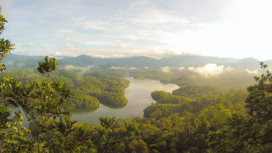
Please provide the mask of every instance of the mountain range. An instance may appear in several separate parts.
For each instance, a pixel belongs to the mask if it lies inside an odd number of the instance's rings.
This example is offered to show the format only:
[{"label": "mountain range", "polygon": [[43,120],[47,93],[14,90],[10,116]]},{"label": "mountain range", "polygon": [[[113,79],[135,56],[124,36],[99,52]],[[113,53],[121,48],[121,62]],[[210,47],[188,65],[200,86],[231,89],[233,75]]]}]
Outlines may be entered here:
[{"label": "mountain range", "polygon": [[[166,57],[160,59],[156,59],[148,57],[142,56],[131,57],[121,58],[103,58],[93,57],[85,55],[81,55],[76,57],[56,57],[60,63],[60,67],[64,67],[68,65],[79,66],[102,65],[114,66],[119,67],[128,67],[142,68],[146,67],[153,68],[158,68],[167,66],[168,67],[194,67],[203,66],[210,63],[219,65],[230,66],[237,69],[260,69],[260,61],[254,58],[246,58],[242,59],[232,58],[224,58],[207,56],[193,55],[181,55]],[[31,56],[11,54],[6,56],[3,61],[7,66],[11,70],[17,70],[29,68],[33,68],[37,67],[37,62],[43,60],[44,56]],[[272,65],[272,60],[267,60],[269,61],[264,61],[265,64]]]}]

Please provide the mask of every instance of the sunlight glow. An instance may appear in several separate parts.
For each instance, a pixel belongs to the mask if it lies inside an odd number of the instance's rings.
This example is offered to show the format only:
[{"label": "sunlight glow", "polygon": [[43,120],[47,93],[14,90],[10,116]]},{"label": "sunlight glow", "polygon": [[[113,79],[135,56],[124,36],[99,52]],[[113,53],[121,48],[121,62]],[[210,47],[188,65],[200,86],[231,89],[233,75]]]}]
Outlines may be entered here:
[{"label": "sunlight glow", "polygon": [[271,55],[272,48],[271,44],[272,40],[272,10],[271,8],[272,4],[272,0],[262,0],[258,1],[254,0],[237,0],[224,14],[224,19],[216,22],[206,23],[198,23],[199,29],[195,30],[187,30],[169,34],[163,33],[162,40],[163,41],[168,43],[170,48],[176,51],[183,52],[188,52],[196,54],[206,55],[210,56],[231,57],[239,58],[252,57],[262,60],[272,59],[272,53]]},{"label": "sunlight glow", "polygon": [[223,73],[227,71],[231,71],[231,68],[230,67],[224,68],[224,65],[217,66],[216,64],[210,64],[212,63],[208,64],[207,64],[203,66],[197,67],[188,67],[188,70],[198,73],[203,76],[205,77],[209,77],[218,75]]},{"label": "sunlight glow", "polygon": [[224,69],[222,68],[224,67],[219,67],[215,64],[206,64],[208,65],[204,65],[206,66],[204,67],[206,71],[211,73],[219,70],[219,71]]}]

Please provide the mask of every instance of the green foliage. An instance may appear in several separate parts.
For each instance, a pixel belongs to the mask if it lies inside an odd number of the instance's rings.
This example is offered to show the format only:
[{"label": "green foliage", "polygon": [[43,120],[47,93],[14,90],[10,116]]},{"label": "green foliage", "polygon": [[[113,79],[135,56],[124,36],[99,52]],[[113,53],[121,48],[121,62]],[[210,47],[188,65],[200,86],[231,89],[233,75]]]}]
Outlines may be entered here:
[{"label": "green foliage", "polygon": [[19,107],[23,109],[23,111],[27,112],[31,111],[31,106],[29,106],[29,105],[31,98],[35,96],[35,93],[34,93],[37,87],[37,84],[34,82],[27,86],[21,84],[21,82],[13,78],[6,78],[6,77],[1,80],[1,89],[0,87],[1,92],[1,96],[4,100],[7,106],[9,103],[15,107]]},{"label": "green foliage", "polygon": [[[209,82],[207,78],[192,79],[200,76],[187,71],[181,73],[177,72],[169,74],[156,71],[152,74],[149,70],[137,71],[134,75],[140,78],[156,78],[165,83],[176,83],[183,86],[171,94],[164,91],[153,91],[151,97],[158,102],[144,109],[144,118],[126,119],[105,118],[100,117],[100,125],[90,125],[86,123],[79,124],[70,119],[71,114],[66,110],[76,108],[86,108],[94,111],[101,103],[109,107],[118,108],[125,106],[128,102],[124,96],[126,87],[130,84],[123,77],[124,72],[120,73],[111,71],[112,75],[106,74],[99,70],[80,76],[74,72],[62,70],[56,71],[59,62],[54,58],[46,56],[43,62],[39,62],[38,73],[48,73],[48,78],[39,74],[34,70],[7,73],[1,75],[0,86],[1,103],[0,108],[0,152],[56,152],[125,153],[129,152],[134,153],[206,153],[210,152],[221,153],[235,153],[240,152],[253,153],[271,152],[272,144],[272,104],[272,74],[266,69],[267,65],[261,62],[261,68],[267,71],[259,77],[255,77],[256,84],[248,87],[249,95],[243,89],[222,89],[213,85],[227,85],[230,81],[232,86],[237,87],[235,82],[230,78],[220,84],[220,78],[213,77]],[[13,46],[8,40],[0,39],[0,61],[9,53]],[[4,29],[5,15],[0,14],[0,35]],[[12,118],[7,108],[10,104],[20,110],[14,113]],[[21,112],[22,110],[28,121],[30,130],[22,126],[24,119]],[[0,70],[5,69],[5,65],[1,64]],[[49,78],[50,73],[57,74],[53,77]],[[245,75],[239,76],[245,80]],[[104,66],[103,70],[109,68]],[[242,85],[249,83],[245,81]],[[207,86],[210,82],[212,85]],[[83,56],[79,58],[87,58]]]},{"label": "green foliage", "polygon": [[0,152],[30,152],[32,149],[33,144],[31,140],[26,137],[30,134],[30,131],[24,127],[22,127],[23,119],[23,118],[20,112],[15,112],[15,114],[13,118],[10,117],[8,112],[5,107],[6,106],[0,105],[0,115],[1,119],[0,136]]},{"label": "green foliage", "polygon": [[268,66],[261,62],[261,68],[267,71],[263,74],[259,77],[255,77],[256,84],[248,87],[249,94],[245,102],[248,109],[248,116],[235,115],[231,118],[230,118],[225,126],[221,126],[218,130],[209,132],[209,144],[213,151],[214,152],[224,152],[228,153],[245,152],[250,152],[254,153],[263,152],[271,152],[272,145],[271,144],[271,128],[272,122],[271,117],[271,93],[272,79],[271,74],[266,68]]},{"label": "green foliage", "polygon": [[204,90],[198,94],[204,94],[204,92],[214,92],[212,88],[218,88],[219,87],[223,89],[244,88],[245,88],[251,84],[254,83],[254,79],[252,79],[252,74],[250,74],[244,71],[236,71],[236,70],[225,73],[220,74],[218,75],[214,75],[207,77],[201,75],[192,71],[186,69],[181,71],[178,69],[171,68],[174,70],[168,73],[162,72],[161,69],[144,69],[130,70],[128,71],[129,75],[138,79],[147,79],[158,80],[165,84],[171,83],[176,84],[183,88],[185,86],[203,86],[203,88],[207,87],[211,88],[206,91]]},{"label": "green foliage", "polygon": [[185,96],[188,97],[193,98],[200,97],[206,95],[217,95],[221,92],[223,91],[219,88],[208,86],[204,86],[190,85],[186,85],[188,86],[183,86],[178,89],[177,89],[173,91],[173,95]]},{"label": "green foliage", "polygon": [[102,104],[112,108],[122,108],[127,104],[127,100],[125,96],[125,88],[129,86],[129,81],[125,80],[125,79],[118,76],[111,76],[107,74],[99,73],[90,73],[83,76],[78,75],[76,72],[61,69],[56,71],[52,72],[53,75],[49,79],[33,70],[20,71],[16,72],[8,72],[0,75],[5,78],[6,77],[13,77],[21,81],[20,85],[21,84],[25,86],[31,82],[37,82],[37,83],[45,81],[49,82],[61,80],[66,83],[66,86],[70,88],[72,94],[67,100],[67,105],[64,107],[71,110],[94,111],[99,107],[99,103],[103,103]]},{"label": "green foliage", "polygon": [[189,102],[193,101],[189,98],[188,98],[180,96],[173,95],[164,91],[153,91],[151,94],[151,96],[153,99],[154,100],[158,102],[158,103],[162,103],[163,105],[163,103],[174,104],[180,104]]},{"label": "green foliage", "polygon": [[73,91],[73,93],[72,97],[68,99],[68,102],[67,107],[74,110],[75,111],[86,111],[90,112],[91,111],[95,111],[99,106],[99,100],[97,98],[84,93],[82,90],[78,89],[77,89]]},{"label": "green foliage", "polygon": [[[245,102],[246,102],[246,106],[249,110],[249,115],[253,116],[261,122],[263,123],[269,120],[272,116],[272,74],[267,70],[265,74],[263,74],[259,77],[255,77],[257,84],[253,85],[249,87],[248,88],[249,95]],[[261,63],[262,68],[266,69],[266,65],[263,65],[263,63]]]},{"label": "green foliage", "polygon": [[[6,19],[6,15],[4,14],[0,14],[0,33],[1,35],[4,29],[4,26],[7,21]],[[2,10],[1,6],[0,8],[0,11]],[[2,12],[0,12],[0,13],[1,13]]]},{"label": "green foliage", "polygon": [[[25,72],[10,73],[24,81],[21,83],[17,82],[18,89],[23,91],[29,87],[31,79],[36,80],[35,85],[36,85],[35,92],[28,98],[34,103],[32,107],[38,108],[32,112],[36,113],[35,120],[31,121],[30,128],[34,140],[33,148],[34,152],[59,152],[63,151],[68,152],[118,152],[122,153],[131,152],[174,152],[209,152],[210,148],[209,144],[213,139],[208,139],[208,133],[224,127],[228,124],[228,120],[236,114],[245,115],[245,109],[243,101],[247,95],[245,91],[240,89],[222,90],[220,88],[205,86],[205,88],[209,89],[213,92],[208,92],[204,90],[203,86],[193,86],[194,93],[188,92],[181,92],[182,96],[178,95],[173,95],[163,91],[153,91],[152,96],[158,103],[151,105],[144,110],[144,119],[135,119],[117,120],[114,118],[100,118],[101,125],[90,125],[84,124],[82,128],[78,128],[82,125],[71,121],[64,110],[53,112],[62,108],[68,108],[97,107],[98,102],[108,102],[109,106],[113,106],[121,101],[126,101],[121,98],[124,94],[124,89],[128,86],[128,82],[121,78],[103,74],[104,73],[88,73],[81,77],[70,71],[62,70],[53,72],[58,75],[54,75],[49,80],[35,73],[28,79],[24,79],[17,73],[23,73]],[[71,89],[72,96],[66,95],[68,84]],[[58,83],[59,79],[67,81],[70,84]],[[43,100],[43,106],[35,100],[36,98]],[[52,109],[50,107],[57,107],[51,111],[41,111]],[[56,106],[53,102],[60,105],[61,107]],[[6,81],[8,86],[11,81]],[[86,127],[88,132],[83,132]],[[53,118],[59,118],[58,121]],[[79,143],[80,139],[84,141]],[[17,94],[20,95],[28,95],[26,94]],[[45,95],[53,95],[47,97]],[[264,129],[268,133],[270,131]],[[72,145],[76,144],[74,148]]]},{"label": "green foliage", "polygon": [[[154,100],[159,102],[148,107],[144,111],[144,117],[151,121],[151,124],[157,127],[162,130],[167,128],[174,135],[170,135],[170,139],[168,143],[175,147],[171,151],[182,152],[209,152],[209,145],[208,136],[209,132],[218,129],[223,128],[232,117],[234,113],[235,114],[245,115],[246,113],[243,100],[245,99],[247,95],[245,90],[237,89],[233,89],[224,92],[219,89],[215,87],[204,86],[208,89],[212,89],[213,92],[204,89],[203,86],[187,86],[192,87],[194,92],[190,92],[185,90],[187,87],[182,88],[182,90],[177,89],[182,96],[176,95],[172,95],[168,93],[161,91],[156,91],[151,94]],[[190,99],[185,103],[179,103],[178,98],[174,101],[172,96],[179,97],[185,99]],[[174,127],[176,123],[180,123],[178,127]],[[167,140],[166,137],[162,139]],[[164,100],[164,103],[160,102]],[[180,91],[184,90],[184,92]]]},{"label": "green foliage", "polygon": [[[15,112],[15,113],[14,117],[10,117],[10,114],[7,109],[7,103],[4,105],[0,104],[0,120],[1,118],[0,125],[0,152],[30,152],[32,148],[32,143],[30,139],[26,138],[27,135],[29,135],[30,131],[24,127],[22,127],[23,119],[23,118],[20,112]],[[10,54],[10,52],[13,48],[14,44],[12,44],[9,40],[5,40],[3,37],[1,40],[0,38],[0,62],[2,61],[6,54]],[[1,14],[1,6],[0,9],[0,33],[1,35],[4,29],[4,24],[7,22],[5,14]],[[3,88],[5,88],[5,85],[1,83],[0,87],[1,95],[3,95]],[[1,72],[6,69],[4,64],[0,63],[0,67]],[[15,86],[10,85],[10,89],[11,88],[15,87],[16,89],[14,90],[18,91],[15,84],[14,83]],[[6,100],[9,101],[12,99]]]},{"label": "green foliage", "polygon": [[[16,124],[9,124],[9,122],[13,123],[11,119],[9,119],[9,114],[3,105],[1,105],[1,122],[1,127],[7,128],[1,131],[2,137],[4,141],[2,144],[11,151],[31,152],[29,151],[38,152],[96,152],[92,144],[90,134],[90,126],[85,124],[76,124],[76,122],[70,120],[69,112],[64,109],[66,105],[66,99],[70,97],[71,92],[67,84],[61,81],[51,81],[40,80],[37,82],[32,82],[25,85],[13,78],[5,77],[1,79],[1,96],[5,105],[12,105],[23,110],[29,124],[33,141],[26,138],[30,133],[30,131],[23,127],[21,127],[22,122],[22,118],[17,117]],[[7,134],[10,134],[11,138],[9,138]]]},{"label": "green foliage", "polygon": [[91,129],[90,125],[86,124],[87,123],[77,124],[76,121],[73,121],[70,120],[70,115],[62,115],[59,120],[53,120],[51,119],[48,123],[48,130],[44,132],[40,135],[40,141],[42,141],[41,146],[41,148],[40,148],[42,152],[95,152],[95,150],[93,147],[91,139]]},{"label": "green foliage", "polygon": [[116,120],[115,117],[111,118],[106,118],[100,117],[99,119],[101,126],[105,128],[106,129],[110,129],[112,127]]},{"label": "green foliage", "polygon": [[7,109],[6,106],[5,106],[1,104],[0,107],[0,128],[3,129],[7,127],[6,123],[11,120],[9,118],[10,114]]},{"label": "green foliage", "polygon": [[[11,91],[17,93],[18,97],[30,97],[28,98],[19,98],[27,104],[31,101],[31,106],[35,118],[30,117],[30,125],[31,133],[35,141],[32,144],[33,152],[115,152],[125,153],[128,152],[174,153],[183,152],[204,152],[215,151],[217,146],[219,152],[223,150],[231,152],[231,150],[228,146],[235,148],[241,147],[240,139],[234,141],[237,145],[227,140],[233,137],[231,128],[238,130],[240,126],[236,125],[232,122],[233,126],[228,123],[236,116],[245,115],[246,112],[243,101],[247,95],[245,91],[240,89],[222,90],[215,87],[204,86],[207,89],[212,89],[208,92],[201,86],[193,86],[193,92],[179,92],[183,96],[177,95],[173,95],[163,91],[153,91],[152,96],[158,103],[151,105],[144,110],[144,114],[145,118],[118,120],[114,118],[100,118],[100,125],[77,124],[76,122],[70,120],[70,117],[63,108],[69,107],[64,103],[72,104],[75,108],[94,106],[99,102],[107,101],[117,103],[118,105],[119,100],[114,101],[114,96],[121,97],[124,95],[124,90],[128,83],[119,77],[115,77],[99,73],[90,73],[80,77],[70,72],[62,70],[62,72],[56,71],[56,75],[49,80],[45,79],[38,75],[33,75],[36,82],[31,84],[34,86],[32,95],[25,91],[32,86],[25,80],[24,83],[7,78],[3,85],[5,95]],[[258,126],[254,126],[254,129],[260,129],[261,132],[255,133],[253,136],[264,137],[264,134],[269,135],[269,129],[270,123],[263,127]],[[254,141],[250,141],[246,146],[252,150],[264,150],[269,148],[269,146],[259,147],[254,147]],[[59,79],[66,80],[72,88],[69,93],[68,84],[57,81]],[[22,108],[20,103],[7,96],[6,100],[12,101]],[[248,121],[246,130],[251,130],[250,124],[253,123]],[[67,100],[71,92],[74,95]],[[267,136],[265,141],[271,141]],[[245,135],[242,137],[247,137],[251,135]],[[35,99],[40,99],[41,103]],[[59,117],[59,121],[54,119]],[[16,76],[20,76],[13,72]]]},{"label": "green foliage", "polygon": [[148,153],[148,148],[145,142],[144,141],[140,139],[141,140],[135,140],[131,141],[128,145],[128,147],[131,153]]},{"label": "green foliage", "polygon": [[[76,122],[70,120],[70,114],[64,108],[66,105],[66,99],[72,94],[67,84],[61,81],[49,80],[49,74],[54,70],[56,70],[58,63],[54,58],[49,59],[45,56],[45,62],[39,62],[38,72],[42,73],[48,73],[48,80],[31,81],[32,82],[24,81],[24,84],[14,78],[6,77],[1,78],[0,90],[1,100],[4,103],[0,105],[0,152],[78,152],[96,152],[92,144],[91,137],[91,127],[86,124],[76,124]],[[23,118],[20,111],[14,113],[14,117],[10,117],[10,114],[7,109],[8,104],[18,108],[23,111],[28,120],[31,131],[22,126]],[[8,40],[0,39],[0,51],[1,55],[0,62],[6,54],[11,50],[13,45]],[[5,16],[0,13],[0,32],[1,34],[4,28]],[[2,64],[0,69],[1,71],[6,67]],[[30,133],[32,134],[32,138],[30,140]]]},{"label": "green foliage", "polygon": [[[0,40],[0,62],[2,61],[6,54],[10,54],[10,52],[13,48],[14,44],[9,41],[10,40],[4,40],[6,39],[2,38]],[[5,14],[1,14],[1,6],[0,9],[0,35],[1,35],[4,29],[4,26],[7,21],[6,19],[6,15]],[[5,64],[0,63],[0,71],[2,71],[6,69]]]},{"label": "green foliage", "polygon": [[38,71],[43,74],[44,73],[48,73],[48,75],[54,70],[56,70],[59,63],[60,62],[55,60],[57,59],[53,58],[50,58],[50,60],[48,56],[47,55],[44,59],[44,62],[40,62],[38,63],[39,65],[37,68]]}]

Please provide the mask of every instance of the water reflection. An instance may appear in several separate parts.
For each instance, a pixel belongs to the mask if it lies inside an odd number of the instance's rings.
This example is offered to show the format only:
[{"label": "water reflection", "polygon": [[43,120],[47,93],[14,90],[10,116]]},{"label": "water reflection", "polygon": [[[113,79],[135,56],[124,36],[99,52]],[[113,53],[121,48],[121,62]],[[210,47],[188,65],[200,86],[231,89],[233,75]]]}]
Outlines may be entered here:
[{"label": "water reflection", "polygon": [[132,78],[125,78],[130,81],[130,85],[129,86],[125,91],[125,95],[128,101],[127,105],[124,107],[119,109],[115,109],[107,107],[101,104],[100,104],[98,109],[96,111],[92,112],[73,112],[72,114],[72,118],[73,120],[77,120],[79,122],[87,122],[92,124],[96,124],[100,122],[98,120],[100,116],[105,117],[112,117],[116,116],[118,118],[128,118],[143,117],[143,110],[152,103],[155,102],[151,97],[151,92],[155,90],[163,90],[167,92],[171,92],[176,89],[178,88],[178,86],[174,84],[169,84],[165,85],[159,82],[160,81],[150,80],[139,80]]}]

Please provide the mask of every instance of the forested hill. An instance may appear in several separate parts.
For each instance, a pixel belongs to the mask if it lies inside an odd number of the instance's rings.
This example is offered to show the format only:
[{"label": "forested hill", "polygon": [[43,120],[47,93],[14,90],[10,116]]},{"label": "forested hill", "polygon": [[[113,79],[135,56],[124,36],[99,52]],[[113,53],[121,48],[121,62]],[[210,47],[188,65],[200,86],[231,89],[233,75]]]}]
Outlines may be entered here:
[{"label": "forested hill", "polygon": [[[230,66],[237,69],[258,69],[260,61],[256,59],[252,58],[239,59],[231,58],[225,58],[204,56],[194,55],[182,55],[166,57],[161,59],[156,59],[148,57],[143,56],[120,58],[101,58],[93,57],[85,55],[81,55],[76,57],[57,57],[60,62],[60,66],[63,67],[68,65],[81,66],[100,65],[104,65],[122,67],[131,67],[142,68],[146,67],[153,68],[159,68],[164,66],[173,67],[179,67],[202,66],[211,63],[219,65]],[[18,69],[22,70],[23,69],[31,68],[35,68],[37,61],[40,61],[44,58],[41,56],[31,56],[11,54],[13,55],[7,55],[3,62],[6,64],[10,71]],[[268,60],[270,61],[265,61],[268,65],[272,65],[272,60]]]}]

